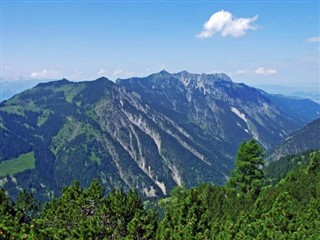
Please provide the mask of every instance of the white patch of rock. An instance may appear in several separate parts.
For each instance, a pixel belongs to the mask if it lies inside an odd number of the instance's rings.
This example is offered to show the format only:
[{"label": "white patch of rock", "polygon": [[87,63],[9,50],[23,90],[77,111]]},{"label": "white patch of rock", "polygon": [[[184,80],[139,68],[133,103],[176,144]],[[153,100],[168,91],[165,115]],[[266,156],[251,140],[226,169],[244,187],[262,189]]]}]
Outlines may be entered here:
[{"label": "white patch of rock", "polygon": [[247,123],[248,123],[248,121],[245,116],[245,114],[240,112],[237,108],[233,107],[231,107],[231,111],[234,113],[240,118]]}]

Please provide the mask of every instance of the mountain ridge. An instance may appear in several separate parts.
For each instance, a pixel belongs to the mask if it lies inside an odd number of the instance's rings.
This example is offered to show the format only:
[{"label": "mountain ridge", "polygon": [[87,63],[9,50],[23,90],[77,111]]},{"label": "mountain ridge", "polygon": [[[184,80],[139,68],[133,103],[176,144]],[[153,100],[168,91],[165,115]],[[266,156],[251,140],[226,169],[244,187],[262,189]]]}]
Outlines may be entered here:
[{"label": "mountain ridge", "polygon": [[[260,120],[258,114],[254,113],[254,107],[261,109],[263,115],[268,115],[268,107],[274,107],[273,111],[278,111],[278,116],[284,109],[274,105],[279,103],[275,102],[265,94],[261,93],[258,89],[253,88],[241,83],[233,83],[227,75],[223,74],[194,74],[185,71],[175,74],[153,74],[147,77],[141,78],[118,79],[117,83],[122,86],[141,95],[141,97],[153,105],[159,105],[158,99],[167,98],[166,104],[162,104],[165,108],[169,109],[173,97],[173,101],[182,103],[180,107],[174,106],[170,109],[177,111],[183,112],[187,109],[192,98],[196,95],[202,95],[200,99],[196,96],[193,104],[206,104],[210,109],[200,109],[209,113],[212,121],[215,117],[214,110],[218,104],[226,104],[230,109],[223,109],[237,115],[240,119],[246,122],[247,126],[241,126],[252,132],[251,136],[257,139],[258,133],[254,128],[250,128],[251,123],[248,124],[246,121],[251,119],[244,119],[246,113],[251,109],[251,113],[253,120]],[[286,133],[279,133],[277,143],[279,143],[283,136],[288,133],[288,128],[294,128],[294,131],[297,130],[309,121],[317,117],[314,115],[310,116],[306,119],[301,109],[294,110],[298,115],[293,115],[289,110],[285,114],[291,119],[281,119],[280,123],[273,124],[281,124],[287,127],[281,130]],[[267,148],[271,147],[268,143],[271,139],[259,141]],[[314,103],[310,112],[314,112],[319,109],[319,105]],[[247,102],[250,102],[246,105],[246,109],[237,109],[237,106]],[[267,134],[268,130],[266,126],[262,130]],[[304,118],[300,123],[294,119]],[[289,122],[296,126],[287,126]],[[218,128],[217,123],[211,129]],[[176,98],[179,93],[179,99]],[[270,121],[273,121],[272,115]],[[173,87],[174,91],[170,91]],[[320,113],[318,110],[318,116]],[[257,123],[253,123],[255,126]]]},{"label": "mountain ridge", "polygon": [[313,150],[320,150],[320,118],[315,120],[308,124],[298,131],[289,136],[280,144],[275,148],[271,149],[267,154],[267,161],[276,161],[282,157],[290,155],[301,154],[301,153]]},{"label": "mountain ridge", "polygon": [[[117,187],[138,189],[142,194],[151,197],[166,195],[176,186],[193,187],[202,182],[209,182],[220,185],[224,183],[233,167],[235,151],[243,140],[255,137],[268,149],[285,138],[290,131],[294,131],[303,125],[304,117],[293,120],[289,115],[281,116],[278,106],[257,90],[243,84],[234,83],[222,74],[193,74],[182,72],[175,74],[160,71],[145,78],[133,78],[125,80],[119,80],[115,83],[103,77],[94,81],[72,82],[65,79],[49,83],[40,84],[33,88],[25,91],[6,101],[0,103],[0,163],[14,159],[25,153],[34,153],[35,169],[27,169],[12,176],[0,176],[1,183],[12,195],[19,187],[32,189],[44,198],[59,194],[59,190],[65,184],[69,185],[77,178],[82,186],[87,186],[93,178],[98,178],[107,190]],[[311,106],[308,110],[309,116],[318,115]],[[298,108],[297,116],[301,115]]]}]

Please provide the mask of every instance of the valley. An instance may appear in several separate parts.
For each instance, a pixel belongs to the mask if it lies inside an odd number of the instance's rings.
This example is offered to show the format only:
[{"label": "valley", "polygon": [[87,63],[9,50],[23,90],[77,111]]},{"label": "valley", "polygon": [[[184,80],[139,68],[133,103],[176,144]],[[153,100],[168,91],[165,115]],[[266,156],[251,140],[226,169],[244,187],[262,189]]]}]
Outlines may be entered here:
[{"label": "valley", "polygon": [[[36,197],[44,200],[61,194],[61,188],[65,185],[69,185],[77,179],[83,187],[87,187],[96,177],[107,191],[114,188],[135,189],[146,197],[154,197],[167,196],[175,186],[194,187],[204,182],[220,185],[225,183],[233,168],[236,151],[243,140],[256,139],[266,151],[271,150],[293,133],[320,116],[319,105],[309,100],[278,97],[243,84],[234,83],[226,74],[193,74],[185,71],[173,74],[163,71],[144,78],[119,79],[116,84],[106,78],[74,83],[65,79],[46,83],[41,83],[31,89],[27,90],[0,104],[1,136],[0,164],[12,162],[30,152],[34,153],[34,164],[22,171],[2,173],[1,184],[12,196],[16,195],[19,188],[33,190]],[[310,138],[310,142],[319,143],[316,139]]]}]

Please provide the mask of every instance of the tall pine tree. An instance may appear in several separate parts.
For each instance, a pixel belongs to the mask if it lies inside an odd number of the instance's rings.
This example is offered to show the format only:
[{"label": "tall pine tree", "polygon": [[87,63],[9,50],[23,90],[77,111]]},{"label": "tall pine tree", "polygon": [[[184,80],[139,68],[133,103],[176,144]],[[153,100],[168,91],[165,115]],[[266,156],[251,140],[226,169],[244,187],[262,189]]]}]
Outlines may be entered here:
[{"label": "tall pine tree", "polygon": [[255,197],[258,195],[262,187],[262,183],[264,176],[263,172],[261,168],[264,164],[262,156],[263,150],[256,141],[252,139],[249,142],[245,141],[241,144],[236,156],[236,164],[235,162],[236,167],[231,176],[228,183],[229,187],[234,188],[241,192],[245,193],[250,194]]}]

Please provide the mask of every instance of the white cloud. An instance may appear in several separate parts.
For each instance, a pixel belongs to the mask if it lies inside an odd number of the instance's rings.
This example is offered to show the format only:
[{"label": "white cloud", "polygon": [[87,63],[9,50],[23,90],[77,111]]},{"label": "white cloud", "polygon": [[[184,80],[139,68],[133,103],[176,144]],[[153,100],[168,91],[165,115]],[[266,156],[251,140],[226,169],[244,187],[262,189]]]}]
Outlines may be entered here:
[{"label": "white cloud", "polygon": [[129,77],[134,75],[135,74],[134,72],[126,71],[125,71],[121,69],[117,69],[113,72],[113,76],[118,77]]},{"label": "white cloud", "polygon": [[64,75],[63,74],[61,71],[57,70],[51,70],[43,69],[42,71],[38,72],[32,72],[30,75],[31,78],[40,79],[53,79],[60,78]]},{"label": "white cloud", "polygon": [[237,75],[243,75],[247,73],[247,71],[242,69],[238,70],[234,73]]},{"label": "white cloud", "polygon": [[98,71],[97,75],[100,76],[104,76],[106,74],[106,70],[103,68],[102,68]]},{"label": "white cloud", "polygon": [[268,69],[261,67],[260,67],[254,71],[256,72],[254,73],[261,75],[272,75],[277,73],[277,70],[275,69]]},{"label": "white cloud", "polygon": [[120,69],[116,69],[113,73],[114,76],[117,76],[122,74],[123,72],[124,71]]},{"label": "white cloud", "polygon": [[320,36],[315,36],[317,37],[311,37],[307,39],[306,38],[306,42],[311,43],[315,43],[320,42]]},{"label": "white cloud", "polygon": [[212,37],[216,33],[220,32],[222,36],[227,36],[229,35],[233,37],[240,37],[245,35],[247,30],[254,30],[257,28],[251,24],[257,20],[258,16],[254,16],[253,18],[235,18],[231,13],[227,11],[221,10],[221,11],[214,13],[206,23],[204,24],[203,29],[200,33],[196,35],[197,38],[204,39]]}]

